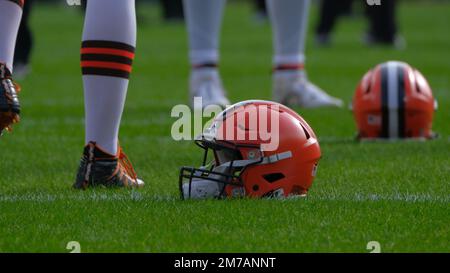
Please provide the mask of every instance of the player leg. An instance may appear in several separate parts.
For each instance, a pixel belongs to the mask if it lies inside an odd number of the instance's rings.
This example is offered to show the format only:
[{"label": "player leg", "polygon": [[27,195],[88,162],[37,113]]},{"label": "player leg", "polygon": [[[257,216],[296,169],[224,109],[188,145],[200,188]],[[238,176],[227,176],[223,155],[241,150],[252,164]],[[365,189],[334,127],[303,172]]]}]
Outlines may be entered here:
[{"label": "player leg", "polygon": [[269,13],[273,27],[274,53],[273,96],[276,101],[290,105],[297,105],[305,108],[309,108],[325,106],[342,106],[342,100],[330,96],[314,84],[308,81],[304,67],[305,61],[305,56],[304,52],[308,19],[310,0],[267,0],[267,4]]},{"label": "player leg", "polygon": [[229,104],[218,71],[218,62],[219,56],[218,52],[219,34],[222,18],[223,10],[226,0],[220,0],[208,1],[200,0],[184,0],[183,2],[189,40],[189,58],[191,66],[190,83],[190,90],[191,104],[194,97],[202,97],[202,107],[213,104],[224,106]]},{"label": "player leg", "polygon": [[81,63],[83,78],[85,102],[85,147],[74,187],[81,188],[98,185],[134,187],[143,185],[142,181],[138,179],[129,161],[118,144],[118,134],[121,117],[125,102],[136,42],[136,25],[135,0],[95,0],[87,3],[81,51]]},{"label": "player leg", "polygon": [[406,42],[405,38],[398,33],[398,28],[396,18],[396,6],[398,1],[393,0],[391,1],[387,1],[381,5],[366,6],[366,14],[369,20],[369,30],[363,38],[363,42],[370,46],[379,44],[380,45],[391,45],[398,49],[402,50],[406,48]]},{"label": "player leg", "polygon": [[24,0],[0,0],[0,26],[2,27],[2,31],[0,31],[0,108],[0,136],[4,130],[11,130],[12,123],[19,122],[20,106],[17,94],[20,91],[18,85],[13,82],[12,77],[14,50],[16,42],[17,34],[23,10]]}]

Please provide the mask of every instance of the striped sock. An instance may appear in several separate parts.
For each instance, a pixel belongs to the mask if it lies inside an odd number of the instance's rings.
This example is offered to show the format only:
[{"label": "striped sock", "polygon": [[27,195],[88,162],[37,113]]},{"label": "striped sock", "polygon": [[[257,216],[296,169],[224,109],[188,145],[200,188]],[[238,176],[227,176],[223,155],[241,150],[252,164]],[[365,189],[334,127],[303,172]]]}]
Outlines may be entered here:
[{"label": "striped sock", "polygon": [[134,56],[134,47],[123,43],[108,41],[83,41],[81,51],[81,63],[85,93],[86,123],[86,142],[95,141],[101,147],[113,155],[117,153],[118,135],[121,117],[127,93],[128,81],[132,68],[132,63]]},{"label": "striped sock", "polygon": [[117,77],[128,79],[132,69],[132,64],[134,57],[135,48],[133,46],[118,42],[106,41],[82,41],[81,58],[82,75],[97,75]]},{"label": "striped sock", "polygon": [[113,155],[117,154],[119,129],[127,92],[136,42],[136,23],[135,0],[96,0],[87,2],[81,50],[81,65],[83,77],[85,104],[85,143],[94,142],[105,151]]},{"label": "striped sock", "polygon": [[290,64],[280,64],[276,65],[273,69],[275,72],[284,71],[299,71],[304,70],[304,64],[302,63],[294,63]]},{"label": "striped sock", "polygon": [[212,63],[207,62],[209,63],[193,64],[192,67],[191,65],[192,69],[201,69],[205,68],[212,69],[216,69],[218,68],[218,64],[216,63],[210,62]]}]

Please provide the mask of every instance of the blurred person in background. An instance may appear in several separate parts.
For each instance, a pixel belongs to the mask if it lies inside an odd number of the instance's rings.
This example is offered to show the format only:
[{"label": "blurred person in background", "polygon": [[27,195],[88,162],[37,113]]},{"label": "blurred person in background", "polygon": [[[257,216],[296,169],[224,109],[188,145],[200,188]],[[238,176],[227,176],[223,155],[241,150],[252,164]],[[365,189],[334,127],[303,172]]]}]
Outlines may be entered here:
[{"label": "blurred person in background", "polygon": [[[182,22],[184,18],[182,0],[161,0],[157,1],[151,0],[135,0],[136,6],[145,2],[150,3],[156,2],[160,4],[162,11],[162,17],[164,21],[169,22]],[[139,13],[138,9],[137,18],[139,24],[145,20],[144,14]],[[80,0],[84,11],[86,10],[87,0]]]},{"label": "blurred person in background", "polygon": [[255,13],[254,17],[256,22],[261,22],[259,23],[265,22],[268,18],[266,3],[266,0],[253,0],[254,7],[255,9]]},{"label": "blurred person in background", "polygon": [[[375,45],[384,45],[393,46],[399,49],[403,49],[406,45],[405,41],[398,33],[398,28],[396,20],[396,12],[397,0],[390,0],[388,1],[381,1],[381,5],[370,5],[363,1],[365,6],[365,15],[367,16],[369,23],[369,27],[362,40],[366,44],[370,46]],[[332,33],[339,17],[343,15],[348,15],[352,14],[352,10],[353,0],[342,0],[338,1],[332,0],[322,0],[320,3],[320,13],[319,20],[316,27],[316,43],[319,45],[326,46],[331,44],[332,37]]]},{"label": "blurred person in background", "polygon": [[[267,0],[267,6],[273,29],[273,42],[274,46],[273,61],[273,81],[272,96],[275,101],[291,106],[299,106],[305,108],[312,108],[326,106],[342,107],[343,103],[340,99],[332,97],[308,80],[305,68],[305,57],[304,53],[310,1],[308,0]],[[189,57],[191,68],[189,91],[192,103],[195,97],[202,97],[202,107],[209,105],[220,105],[224,107],[230,103],[228,99],[220,77],[218,68],[219,58],[219,36],[225,0],[206,1],[202,0],[183,0],[189,40]]]},{"label": "blurred person in background", "polygon": [[15,68],[14,75],[16,79],[22,79],[26,77],[31,71],[31,67],[30,63],[31,55],[33,47],[33,36],[32,31],[30,27],[29,21],[30,15],[34,0],[27,0],[25,5],[24,5],[22,17],[17,37],[15,52],[14,57],[14,66]]},{"label": "blurred person in background", "polygon": [[163,16],[164,20],[169,21],[175,22],[182,21],[184,18],[183,13],[183,9],[182,0],[160,0],[163,12]]}]

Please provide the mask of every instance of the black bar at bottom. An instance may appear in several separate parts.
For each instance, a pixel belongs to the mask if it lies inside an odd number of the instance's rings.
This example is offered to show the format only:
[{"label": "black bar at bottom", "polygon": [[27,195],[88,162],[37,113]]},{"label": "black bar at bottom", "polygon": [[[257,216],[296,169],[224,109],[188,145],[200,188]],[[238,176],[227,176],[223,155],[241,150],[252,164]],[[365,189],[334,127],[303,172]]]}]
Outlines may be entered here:
[{"label": "black bar at bottom", "polygon": [[305,268],[312,268],[316,271],[325,269],[335,271],[341,269],[346,271],[350,269],[356,269],[361,272],[368,268],[382,271],[394,264],[405,270],[410,269],[418,269],[421,265],[429,270],[433,267],[444,266],[450,255],[445,254],[320,254],[266,253],[216,253],[212,254],[202,253],[154,253],[145,254],[141,253],[135,254],[83,254],[0,254],[0,264],[7,269],[9,264],[16,271],[24,266],[35,270],[39,268],[46,269],[82,270],[86,272],[98,267],[102,272],[106,269],[123,270],[127,272],[134,272],[131,270],[139,270],[139,272],[306,272]]}]

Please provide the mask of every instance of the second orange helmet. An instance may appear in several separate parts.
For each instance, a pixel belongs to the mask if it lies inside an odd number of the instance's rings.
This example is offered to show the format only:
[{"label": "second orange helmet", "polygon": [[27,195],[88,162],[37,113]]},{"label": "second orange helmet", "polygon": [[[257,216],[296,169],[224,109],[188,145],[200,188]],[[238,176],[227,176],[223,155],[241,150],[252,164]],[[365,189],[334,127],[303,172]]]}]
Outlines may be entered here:
[{"label": "second orange helmet", "polygon": [[353,99],[352,106],[353,113],[356,123],[359,139],[391,139],[414,138],[428,139],[434,137],[432,130],[432,126],[433,114],[437,107],[437,104],[433,96],[432,91],[425,77],[416,69],[404,62],[394,61],[389,61],[378,65],[367,72],[357,86]]}]

